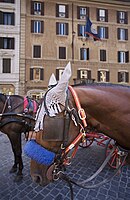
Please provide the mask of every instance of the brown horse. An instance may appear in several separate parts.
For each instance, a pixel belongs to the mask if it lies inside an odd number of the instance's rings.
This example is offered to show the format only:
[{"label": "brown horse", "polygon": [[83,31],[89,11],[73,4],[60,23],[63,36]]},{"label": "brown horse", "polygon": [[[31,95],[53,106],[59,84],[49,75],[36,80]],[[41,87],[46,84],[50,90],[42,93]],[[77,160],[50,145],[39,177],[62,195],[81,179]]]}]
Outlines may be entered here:
[{"label": "brown horse", "polygon": [[[54,176],[56,169],[57,160],[64,165],[64,158],[67,152],[74,147],[74,144],[79,145],[76,143],[77,137],[83,130],[88,131],[92,128],[96,128],[97,132],[101,132],[113,139],[116,140],[117,144],[123,148],[130,149],[130,132],[129,134],[130,126],[130,87],[120,85],[108,84],[90,84],[83,86],[75,86],[73,87],[79,99],[81,106],[84,110],[86,114],[87,118],[86,117],[87,124],[80,124],[80,119],[82,118],[84,122],[84,114],[81,108],[79,112],[79,120],[76,113],[77,108],[75,103],[74,98],[70,90],[67,86],[67,82],[66,78],[68,73],[70,74],[69,70],[65,69],[61,79],[57,85],[46,93],[44,97],[44,102],[41,108],[41,113],[40,111],[39,117],[35,126],[36,142],[35,144],[37,149],[41,155],[35,154],[35,151],[30,150],[30,155],[28,155],[32,158],[31,163],[31,175],[34,181],[35,181],[41,185],[46,185],[51,181],[55,179]],[[47,156],[49,156],[52,158],[51,162],[46,162]],[[70,121],[68,122],[68,118],[67,113],[69,113],[69,117]],[[61,147],[65,146],[65,150]],[[85,128],[81,128],[84,125]],[[45,152],[46,149],[49,152]],[[40,159],[42,156],[42,162]],[[43,118],[41,117],[43,114]]]},{"label": "brown horse", "polygon": [[8,137],[11,143],[12,148],[14,155],[14,164],[11,169],[10,172],[11,173],[17,172],[17,174],[15,180],[16,181],[17,181],[21,180],[22,176],[23,163],[22,158],[21,136],[22,131],[23,132],[25,133],[34,128],[34,124],[35,120],[34,119],[36,110],[35,111],[34,108],[35,105],[35,109],[36,109],[36,105],[37,103],[33,101],[18,95],[13,95],[9,96],[2,94],[0,94],[0,131],[6,134]]}]

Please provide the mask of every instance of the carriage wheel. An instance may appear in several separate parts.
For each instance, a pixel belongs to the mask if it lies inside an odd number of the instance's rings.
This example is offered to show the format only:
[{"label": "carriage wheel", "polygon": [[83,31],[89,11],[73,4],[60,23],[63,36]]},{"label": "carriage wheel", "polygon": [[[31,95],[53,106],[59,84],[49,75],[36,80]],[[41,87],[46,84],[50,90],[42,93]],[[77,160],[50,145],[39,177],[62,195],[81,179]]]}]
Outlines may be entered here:
[{"label": "carriage wheel", "polygon": [[119,150],[115,143],[116,142],[112,139],[109,139],[106,144],[105,151],[105,156],[106,158],[115,146],[116,146],[116,148],[111,157],[111,158],[108,163],[110,167],[116,169],[120,163],[121,164],[123,162],[123,158],[125,157],[121,157],[119,154]]},{"label": "carriage wheel", "polygon": [[87,148],[88,147],[93,143],[94,139],[95,138],[86,138],[85,142],[80,143],[79,146],[83,148]]}]

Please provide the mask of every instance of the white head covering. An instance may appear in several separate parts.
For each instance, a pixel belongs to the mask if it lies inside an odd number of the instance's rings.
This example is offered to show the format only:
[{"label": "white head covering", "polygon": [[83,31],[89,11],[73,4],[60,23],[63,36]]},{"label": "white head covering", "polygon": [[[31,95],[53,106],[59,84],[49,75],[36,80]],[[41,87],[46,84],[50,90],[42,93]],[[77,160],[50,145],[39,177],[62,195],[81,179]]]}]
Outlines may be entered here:
[{"label": "white head covering", "polygon": [[[61,110],[60,105],[61,105],[65,106],[66,96],[67,95],[66,92],[68,86],[69,80],[71,76],[71,66],[70,61],[65,68],[61,77],[61,78],[56,86],[49,90],[46,95],[46,104],[49,114],[50,117],[54,117],[57,113],[61,112]],[[46,113],[44,105],[44,102],[43,102],[41,107],[37,112],[38,114],[36,116],[36,122],[34,130],[37,131],[42,130],[44,128],[43,125],[43,120],[44,116]]]},{"label": "white head covering", "polygon": [[54,73],[53,72],[49,80],[48,87],[52,87],[56,85],[57,83]]}]

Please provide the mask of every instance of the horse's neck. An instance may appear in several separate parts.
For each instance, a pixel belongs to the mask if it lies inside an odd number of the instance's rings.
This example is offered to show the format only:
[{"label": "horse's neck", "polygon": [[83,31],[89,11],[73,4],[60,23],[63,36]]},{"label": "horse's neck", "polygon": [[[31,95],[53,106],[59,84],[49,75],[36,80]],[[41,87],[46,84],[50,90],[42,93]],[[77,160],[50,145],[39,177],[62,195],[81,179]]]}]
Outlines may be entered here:
[{"label": "horse's neck", "polygon": [[11,112],[22,113],[23,112],[23,108],[24,98],[22,96],[16,95],[12,95],[11,97],[10,95],[10,100]]}]

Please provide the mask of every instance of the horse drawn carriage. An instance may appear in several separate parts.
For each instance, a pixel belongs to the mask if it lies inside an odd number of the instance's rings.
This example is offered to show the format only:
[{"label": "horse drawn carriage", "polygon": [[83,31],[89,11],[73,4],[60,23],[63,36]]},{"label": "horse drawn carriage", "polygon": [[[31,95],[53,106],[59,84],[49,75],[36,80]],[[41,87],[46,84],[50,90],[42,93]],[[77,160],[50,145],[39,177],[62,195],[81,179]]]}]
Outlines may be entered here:
[{"label": "horse drawn carriage", "polygon": [[[62,179],[68,182],[72,193],[72,189],[71,182],[84,188],[93,188],[105,183],[109,180],[109,178],[104,180],[99,184],[93,185],[88,185],[102,170],[107,162],[111,167],[116,168],[114,175],[120,170],[123,165],[128,154],[128,150],[130,149],[130,136],[129,131],[130,125],[129,121],[130,111],[128,110],[130,102],[130,91],[129,87],[110,84],[96,84],[96,83],[85,85],[73,86],[68,86],[68,82],[71,75],[71,68],[70,63],[68,63],[58,84],[54,84],[55,86],[50,88],[46,93],[42,104],[37,112],[37,116],[34,131],[31,135],[32,138],[26,144],[24,150],[27,155],[31,158],[31,173],[32,179],[41,185],[45,185],[55,180]],[[96,141],[98,145],[106,146],[106,158],[103,163],[97,171],[97,172],[87,179],[81,182],[77,182],[69,178],[65,173],[66,166],[70,164],[70,159],[74,157],[79,146],[86,147],[90,146],[94,141]],[[73,198],[72,194],[71,198]]]}]

